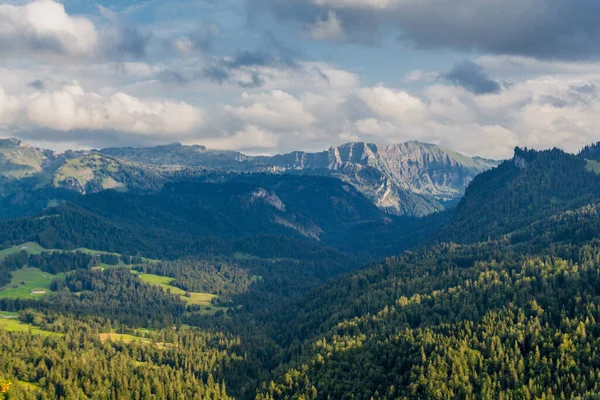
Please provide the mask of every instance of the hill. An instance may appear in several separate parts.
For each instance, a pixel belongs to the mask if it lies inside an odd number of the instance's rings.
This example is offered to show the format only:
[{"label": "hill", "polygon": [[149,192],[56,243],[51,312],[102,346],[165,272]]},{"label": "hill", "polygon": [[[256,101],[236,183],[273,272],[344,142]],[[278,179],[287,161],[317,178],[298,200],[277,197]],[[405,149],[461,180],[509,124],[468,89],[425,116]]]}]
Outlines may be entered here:
[{"label": "hill", "polygon": [[585,157],[567,153],[558,149],[538,151],[517,148],[513,158],[502,163],[499,167],[483,173],[474,179],[456,208],[451,222],[439,235],[440,240],[450,240],[462,243],[484,241],[489,238],[498,239],[522,227],[568,210],[573,210],[596,201],[600,195],[600,176],[588,169]]}]

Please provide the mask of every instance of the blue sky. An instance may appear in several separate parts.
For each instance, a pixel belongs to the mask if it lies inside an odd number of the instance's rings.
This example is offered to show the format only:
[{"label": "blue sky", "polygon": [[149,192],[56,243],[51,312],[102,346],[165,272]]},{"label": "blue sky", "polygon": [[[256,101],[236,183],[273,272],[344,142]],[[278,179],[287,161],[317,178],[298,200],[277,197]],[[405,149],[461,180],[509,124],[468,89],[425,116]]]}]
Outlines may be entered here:
[{"label": "blue sky", "polygon": [[416,140],[440,144],[467,154],[498,158],[509,157],[515,145],[538,148],[561,147],[571,152],[599,138],[597,128],[600,123],[600,28],[596,22],[600,14],[600,3],[590,0],[260,0],[148,1],[20,0],[0,2],[0,98],[0,136],[17,136],[35,144],[61,149],[127,145],[142,146],[174,142],[203,144],[216,149],[234,149],[256,154],[269,154],[294,150],[318,150],[347,141],[369,141],[385,144]]}]

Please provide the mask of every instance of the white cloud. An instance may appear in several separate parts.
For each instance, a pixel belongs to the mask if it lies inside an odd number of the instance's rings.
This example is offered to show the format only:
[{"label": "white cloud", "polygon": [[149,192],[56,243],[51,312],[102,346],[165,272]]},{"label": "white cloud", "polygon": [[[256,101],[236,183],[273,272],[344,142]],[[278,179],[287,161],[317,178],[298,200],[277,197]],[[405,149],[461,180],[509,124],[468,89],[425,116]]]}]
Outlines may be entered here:
[{"label": "white cloud", "polygon": [[271,131],[280,131],[287,132],[300,130],[309,128],[314,121],[314,117],[310,113],[305,110],[304,105],[299,99],[286,92],[279,90],[274,90],[270,92],[253,95],[244,92],[238,99],[240,106],[225,106],[225,110],[233,117],[242,120],[245,124],[264,127]]},{"label": "white cloud", "polygon": [[0,87],[0,123],[9,124],[16,124],[22,127],[42,128],[64,132],[81,130],[92,131],[113,131],[124,132],[128,134],[160,137],[174,135],[185,135],[201,127],[203,116],[201,110],[183,102],[179,102],[160,100],[142,99],[120,92],[105,96],[92,92],[87,92],[75,82],[54,91],[46,92],[37,92],[29,96],[9,96]]},{"label": "white cloud", "polygon": [[19,6],[5,4],[0,5],[0,48],[4,54],[10,53],[34,55],[49,55],[69,57],[88,57],[94,54],[98,43],[98,34],[92,22],[82,17],[72,17],[67,14],[63,5],[51,0],[39,0]]},{"label": "white cloud", "polygon": [[202,143],[210,149],[223,150],[235,149],[242,150],[250,154],[265,154],[265,151],[270,152],[277,150],[279,136],[271,132],[263,130],[253,125],[248,125],[241,130],[234,133],[233,135],[224,137],[208,137],[202,140]]},{"label": "white cloud", "polygon": [[311,39],[316,40],[338,40],[342,38],[344,34],[343,31],[343,27],[341,22],[334,11],[329,11],[325,20],[320,19],[316,20],[313,24],[309,24],[308,28]]},{"label": "white cloud", "polygon": [[0,87],[0,124],[9,124],[14,123],[18,116],[21,106],[19,101],[16,97],[7,95],[2,87]]},{"label": "white cloud", "polygon": [[586,144],[598,140],[596,127],[600,125],[600,73],[593,80],[583,81],[570,77],[528,79],[511,83],[498,93],[478,95],[455,86],[439,84],[429,86],[419,93],[378,85],[370,87],[355,87],[344,90],[316,92],[307,91],[296,94],[282,91],[275,91],[247,94],[238,99],[238,106],[225,106],[228,116],[238,121],[235,129],[225,129],[230,137],[237,138],[227,143],[239,141],[243,127],[251,126],[264,134],[270,132],[271,143],[277,142],[276,152],[297,149],[311,149],[339,143],[345,140],[363,140],[390,144],[414,139],[439,144],[468,154],[497,158],[511,157],[514,146],[527,146],[537,148],[561,147],[569,151],[576,151]]},{"label": "white cloud", "polygon": [[[542,148],[557,146],[572,152],[598,139],[597,128],[600,124],[600,65],[540,62],[535,60],[498,57],[480,57],[477,62],[493,71],[495,76],[506,76],[501,92],[478,95],[459,87],[436,80],[418,91],[384,85],[362,86],[358,75],[322,62],[299,62],[294,66],[244,66],[230,71],[240,82],[254,72],[264,80],[262,87],[250,88],[242,95],[235,84],[218,85],[205,80],[198,80],[186,85],[166,85],[155,78],[161,69],[175,68],[186,76],[192,76],[204,67],[200,58],[163,65],[142,63],[100,64],[37,65],[27,69],[0,69],[0,125],[13,132],[29,129],[48,142],[77,142],[81,145],[91,145],[90,137],[94,137],[93,147],[112,145],[116,137],[125,144],[144,144],[178,141],[203,144],[218,149],[237,149],[255,153],[321,149],[350,140],[361,140],[387,144],[413,140],[435,143],[469,154],[498,158],[509,157],[515,145]],[[37,86],[28,85],[34,80],[43,82]],[[537,73],[520,74],[521,69]],[[103,140],[106,131],[113,135]]]},{"label": "white cloud", "polygon": [[387,88],[381,85],[373,87],[358,89],[358,95],[373,114],[382,119],[400,119],[405,117],[407,113],[420,114],[423,107],[422,101],[417,98],[404,91]]}]

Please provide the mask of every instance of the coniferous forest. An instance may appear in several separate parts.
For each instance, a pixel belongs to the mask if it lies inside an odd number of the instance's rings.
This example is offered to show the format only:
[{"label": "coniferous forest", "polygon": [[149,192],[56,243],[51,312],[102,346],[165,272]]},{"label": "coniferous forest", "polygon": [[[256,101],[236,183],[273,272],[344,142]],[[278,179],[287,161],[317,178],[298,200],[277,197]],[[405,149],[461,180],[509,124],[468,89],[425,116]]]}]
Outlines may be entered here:
[{"label": "coniferous forest", "polygon": [[[121,192],[111,190],[80,196],[28,217],[0,220],[0,398],[11,399],[341,399],[596,399],[600,394],[600,176],[595,164],[600,162],[599,143],[572,155],[561,150],[536,151],[516,148],[514,157],[475,177],[458,204],[439,213],[420,218],[388,215],[337,178],[280,174],[187,174],[161,187],[152,173],[143,188],[160,186],[162,190]],[[136,179],[143,182],[146,177],[138,172]]]}]

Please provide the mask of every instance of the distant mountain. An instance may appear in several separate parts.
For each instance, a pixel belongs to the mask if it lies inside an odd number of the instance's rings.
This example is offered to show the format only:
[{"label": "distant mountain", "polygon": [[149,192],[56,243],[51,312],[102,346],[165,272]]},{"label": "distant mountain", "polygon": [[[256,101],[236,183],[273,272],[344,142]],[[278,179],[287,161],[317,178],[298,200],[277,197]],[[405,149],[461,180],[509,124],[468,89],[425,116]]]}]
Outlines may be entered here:
[{"label": "distant mountain", "polygon": [[210,150],[203,146],[197,145],[185,146],[178,143],[171,143],[173,144],[163,145],[146,148],[125,147],[121,148],[108,148],[98,151],[102,154],[129,160],[143,164],[161,166],[188,167],[197,167],[201,168],[239,171],[248,166],[240,164],[253,158],[234,151],[218,151]]},{"label": "distant mountain", "polygon": [[168,176],[181,175],[181,171],[177,169],[138,164],[124,159],[119,159],[91,151],[68,151],[61,153],[28,145],[17,139],[0,139],[0,219],[31,215],[41,212],[45,208],[54,206],[81,195],[112,189],[121,191],[136,190],[159,190],[167,180]]},{"label": "distant mountain", "polygon": [[19,139],[0,139],[0,176],[7,178],[18,178],[42,172],[45,168],[55,160],[54,152],[40,149],[23,144]]},{"label": "distant mountain", "polygon": [[73,196],[58,189],[63,189],[83,195],[110,189],[121,191],[158,191],[165,183],[212,173],[225,174],[248,173],[294,174],[313,175],[337,178],[351,185],[382,210],[392,215],[422,216],[441,211],[457,202],[474,176],[497,165],[496,161],[476,157],[471,158],[435,145],[416,142],[387,146],[364,143],[348,143],[317,153],[299,152],[273,156],[250,156],[234,151],[214,151],[198,145],[186,146],[177,143],[147,148],[110,148],[101,150],[56,152],[27,145],[17,139],[0,140],[0,204],[5,208],[0,213],[0,218],[16,217],[33,214]]},{"label": "distant mountain", "polygon": [[184,146],[177,144],[147,148],[114,148],[100,150],[103,154],[142,163],[165,166],[194,167],[233,172],[258,172],[301,173],[336,177],[352,185],[383,210],[392,214],[420,216],[443,210],[446,204],[456,202],[462,195],[466,187],[476,174],[496,166],[498,162],[477,157],[471,158],[435,145],[412,141],[402,144],[387,146],[365,143],[347,143],[318,153],[296,152],[281,155],[254,157],[231,151],[212,151],[202,146]]}]

